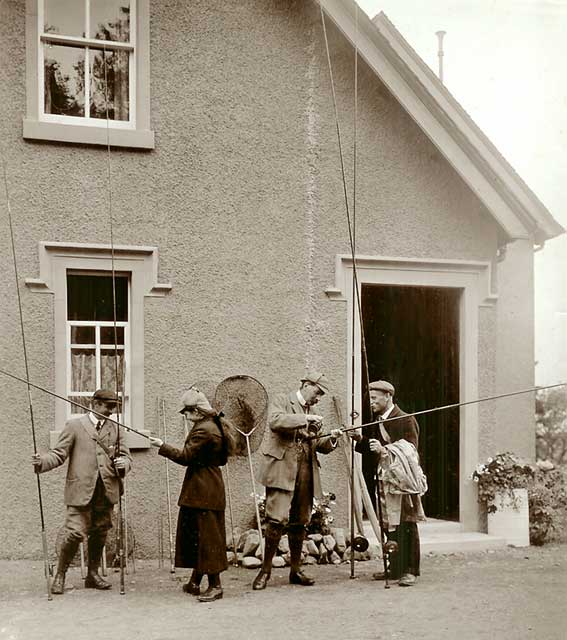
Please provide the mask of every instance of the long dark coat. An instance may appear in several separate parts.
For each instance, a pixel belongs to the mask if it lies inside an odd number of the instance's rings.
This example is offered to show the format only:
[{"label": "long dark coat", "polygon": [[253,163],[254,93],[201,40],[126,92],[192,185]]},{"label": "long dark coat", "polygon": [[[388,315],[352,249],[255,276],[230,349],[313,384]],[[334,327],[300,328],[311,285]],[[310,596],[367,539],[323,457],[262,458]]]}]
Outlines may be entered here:
[{"label": "long dark coat", "polygon": [[170,459],[176,463],[187,467],[180,495],[178,501],[178,505],[198,509],[224,511],[226,504],[224,484],[220,467],[226,465],[226,455],[223,448],[223,438],[219,428],[212,419],[206,418],[196,422],[186,439],[183,449],[179,449],[169,444],[163,444],[159,450],[159,454]]},{"label": "long dark coat", "polygon": [[175,562],[176,567],[192,567],[200,574],[217,574],[227,569],[224,511],[225,507],[225,490],[220,467],[227,463],[227,455],[222,433],[216,423],[212,419],[206,418],[195,423],[186,440],[182,450],[167,444],[162,445],[158,453],[187,468],[178,502],[180,509],[177,527]]}]

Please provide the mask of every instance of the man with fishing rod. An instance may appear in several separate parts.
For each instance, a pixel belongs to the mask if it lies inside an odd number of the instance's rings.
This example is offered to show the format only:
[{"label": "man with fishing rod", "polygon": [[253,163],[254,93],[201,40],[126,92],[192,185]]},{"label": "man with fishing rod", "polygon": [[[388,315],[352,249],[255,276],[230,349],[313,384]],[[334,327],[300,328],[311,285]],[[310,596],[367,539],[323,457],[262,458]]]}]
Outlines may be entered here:
[{"label": "man with fishing rod", "polygon": [[[364,434],[352,430],[350,436],[357,440],[356,451],[362,454],[363,459],[370,460],[374,468],[375,479],[374,490],[376,492],[378,479],[377,474],[385,472],[391,461],[387,447],[402,440],[412,444],[417,458],[419,427],[415,418],[404,413],[393,401],[395,389],[389,381],[379,380],[369,384],[370,405],[375,422],[364,428]],[[412,495],[404,494],[400,496],[399,524],[393,526],[393,513],[388,514],[386,507],[387,535],[388,540],[396,543],[398,551],[390,554],[390,566],[387,577],[398,581],[400,586],[413,586],[420,574],[420,543],[417,522],[425,519],[419,494]],[[377,572],[372,575],[377,580],[384,580],[386,576],[384,572]],[[383,506],[388,507],[388,499]]]},{"label": "man with fishing rod", "polygon": [[314,495],[320,496],[321,492],[317,453],[329,453],[335,449],[341,429],[333,429],[329,435],[313,438],[322,432],[323,416],[309,413],[311,409],[328,390],[328,379],[319,372],[309,372],[302,378],[299,389],[288,394],[281,394],[274,397],[269,410],[267,434],[261,448],[262,458],[257,479],[266,487],[266,522],[265,547],[262,567],[253,582],[253,590],[265,589],[270,578],[273,558],[276,552],[284,529],[287,524],[290,553],[290,583],[305,586],[314,585],[314,580],[301,571],[301,557],[306,528],[311,518]]},{"label": "man with fishing rod", "polygon": [[98,389],[91,398],[91,411],[68,420],[65,425],[54,448],[44,453],[37,453],[32,456],[32,464],[36,473],[48,472],[69,460],[64,495],[66,514],[63,530],[64,534],[59,555],[57,571],[51,589],[52,594],[64,594],[66,572],[74,557],[81,541],[88,541],[88,572],[84,582],[86,588],[103,590],[110,589],[112,585],[97,574],[108,531],[112,528],[112,510],[123,490],[122,478],[130,470],[131,462],[130,452],[125,442],[125,431],[112,421],[108,419],[120,404],[119,397],[112,390]]}]

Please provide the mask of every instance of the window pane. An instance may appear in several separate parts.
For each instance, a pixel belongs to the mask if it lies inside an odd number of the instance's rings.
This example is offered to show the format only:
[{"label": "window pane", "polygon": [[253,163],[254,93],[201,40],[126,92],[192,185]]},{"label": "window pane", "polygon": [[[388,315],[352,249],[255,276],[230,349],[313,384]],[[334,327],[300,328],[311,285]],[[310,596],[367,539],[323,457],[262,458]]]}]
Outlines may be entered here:
[{"label": "window pane", "polygon": [[[101,327],[100,332],[101,340],[101,344],[109,344],[114,345],[115,341],[115,333],[113,325],[112,327]],[[124,327],[116,327],[116,340],[118,346],[124,345]]]},{"label": "window pane", "polygon": [[93,393],[96,389],[96,357],[94,349],[71,349],[71,387],[72,391],[77,392],[89,391]]},{"label": "window pane", "polygon": [[85,37],[85,0],[44,0],[44,31],[69,36]]},{"label": "window pane", "polygon": [[44,44],[44,110],[46,114],[52,114],[72,116],[84,116],[84,64],[85,54],[84,49],[57,45]]},{"label": "window pane", "polygon": [[[68,320],[83,321],[113,321],[113,305],[112,276],[83,275],[67,274],[67,312]],[[128,278],[124,276],[115,276],[116,286],[116,321],[128,321]]]},{"label": "window pane", "polygon": [[73,396],[69,396],[69,400],[80,404],[85,408],[83,409],[74,405],[70,405],[72,414],[82,414],[87,413],[90,409],[90,397]]},{"label": "window pane", "polygon": [[95,327],[83,327],[71,326],[71,343],[76,344],[95,344]]},{"label": "window pane", "polygon": [[118,390],[123,392],[123,385],[124,363],[123,351],[118,350],[118,357],[115,358],[115,350],[101,350],[101,387],[107,389],[115,390],[116,386],[116,369],[118,369]]},{"label": "window pane", "polygon": [[122,51],[92,51],[91,58],[91,86],[90,117],[95,118],[106,119],[108,113],[109,120],[129,121],[129,53]]},{"label": "window pane", "polygon": [[130,4],[129,0],[91,0],[91,37],[104,40],[128,42],[130,35]]}]

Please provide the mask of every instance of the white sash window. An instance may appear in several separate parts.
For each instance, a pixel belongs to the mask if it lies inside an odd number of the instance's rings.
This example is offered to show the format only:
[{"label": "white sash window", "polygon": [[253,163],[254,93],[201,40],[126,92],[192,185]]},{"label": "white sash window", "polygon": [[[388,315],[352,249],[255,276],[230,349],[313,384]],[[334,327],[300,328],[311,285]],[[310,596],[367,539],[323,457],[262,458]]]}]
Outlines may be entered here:
[{"label": "white sash window", "polygon": [[[112,277],[109,273],[77,272],[67,271],[67,321],[66,325],[67,361],[67,397],[74,402],[82,404],[88,409],[90,398],[96,389],[103,388],[113,390],[117,389],[123,401],[122,413],[126,420],[129,415],[129,378],[130,342],[129,319],[129,278],[125,275],[115,275],[116,319],[116,330],[115,332]],[[69,404],[68,415],[82,412],[80,408]]]}]

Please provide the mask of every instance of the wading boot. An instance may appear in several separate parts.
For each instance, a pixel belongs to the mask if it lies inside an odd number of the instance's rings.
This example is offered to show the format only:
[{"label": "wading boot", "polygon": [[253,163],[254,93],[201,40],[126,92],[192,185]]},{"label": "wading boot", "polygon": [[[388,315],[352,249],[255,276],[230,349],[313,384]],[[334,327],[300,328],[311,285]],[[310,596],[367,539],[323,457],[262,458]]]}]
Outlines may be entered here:
[{"label": "wading boot", "polygon": [[305,527],[291,527],[288,532],[290,552],[290,571],[289,580],[290,584],[294,584],[304,586],[311,586],[316,582],[311,578],[302,572],[301,567],[301,558],[305,533]]},{"label": "wading boot", "polygon": [[109,582],[104,580],[98,573],[99,568],[106,537],[90,536],[88,542],[88,572],[84,584],[85,588],[91,588],[101,590],[109,590],[113,585]]},{"label": "wading boot", "polygon": [[282,525],[277,525],[273,523],[268,523],[265,535],[265,542],[264,557],[261,569],[255,578],[252,585],[254,590],[261,590],[265,589],[269,580],[271,575],[272,563],[273,558],[276,553],[282,533],[283,529]]},{"label": "wading boot", "polygon": [[64,593],[65,587],[65,578],[67,570],[71,563],[77,551],[79,544],[79,540],[72,539],[65,542],[61,547],[58,562],[57,571],[51,586],[51,593],[53,594],[60,595]]}]

